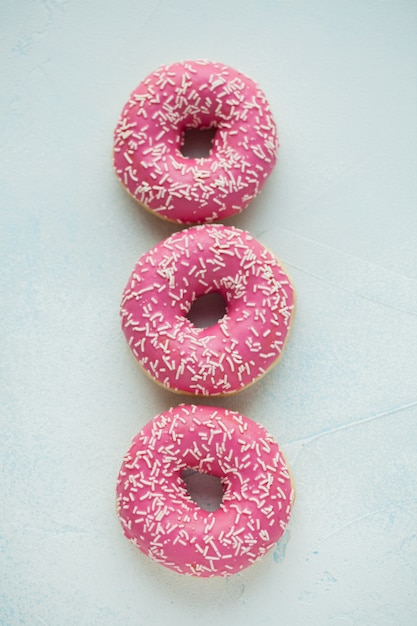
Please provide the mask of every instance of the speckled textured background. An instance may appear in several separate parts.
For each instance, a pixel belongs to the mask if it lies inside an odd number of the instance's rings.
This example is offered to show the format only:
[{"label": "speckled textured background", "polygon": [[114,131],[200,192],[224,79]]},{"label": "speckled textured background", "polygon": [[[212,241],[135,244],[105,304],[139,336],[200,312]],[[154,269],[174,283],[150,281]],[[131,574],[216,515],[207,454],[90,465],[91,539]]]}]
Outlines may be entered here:
[{"label": "speckled textured background", "polygon": [[[102,2],[95,0],[4,0],[0,1],[1,81],[0,107],[1,297],[0,618],[1,625],[96,626],[223,624],[257,625],[410,626],[417,623],[417,152],[417,4],[407,0],[318,1]],[[111,170],[112,132],[124,102],[137,83],[158,65],[186,58],[209,58],[230,64],[258,81],[267,95],[280,129],[281,147],[278,164],[260,197],[242,214],[226,222],[248,230],[284,260],[297,288],[299,309],[283,361],[263,380],[234,398],[200,401],[238,410],[265,425],[278,440],[292,466],[298,497],[286,536],[260,563],[229,579],[186,579],[151,562],[124,539],[114,508],[114,488],[119,465],[132,437],[152,416],[186,399],[157,388],[135,365],[119,328],[118,309],[122,289],[138,256],[178,228],[145,212],[128,197]]]}]

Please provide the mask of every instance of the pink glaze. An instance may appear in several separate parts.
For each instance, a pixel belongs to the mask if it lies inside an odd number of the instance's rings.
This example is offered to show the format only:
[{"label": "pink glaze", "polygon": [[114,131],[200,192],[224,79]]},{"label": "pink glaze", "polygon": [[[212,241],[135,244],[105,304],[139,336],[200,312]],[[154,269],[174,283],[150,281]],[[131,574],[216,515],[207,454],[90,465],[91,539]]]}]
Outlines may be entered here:
[{"label": "pink glaze", "polygon": [[[132,93],[122,112],[114,134],[114,166],[118,176],[131,195],[144,206],[160,216],[179,223],[199,223],[221,219],[242,211],[259,192],[275,164],[278,147],[277,129],[265,96],[256,83],[239,72],[223,64],[199,60],[183,62],[161,67],[147,77]],[[213,128],[217,128],[210,154],[207,158],[186,158],[180,151],[183,141],[184,131],[188,128]]]},{"label": "pink glaze", "polygon": [[[117,487],[117,510],[125,535],[144,553],[163,565],[180,573],[204,577],[225,576],[239,572],[262,557],[278,540],[284,532],[289,519],[294,494],[288,469],[277,444],[265,428],[237,412],[215,407],[180,405],[161,414],[148,423],[134,439],[120,469]],[[223,485],[224,495],[219,509],[211,512],[201,509],[190,497],[181,474],[188,468],[219,477]]]},{"label": "pink glaze", "polygon": [[[274,255],[248,233],[237,228],[211,224],[192,227],[175,233],[143,255],[138,261],[124,291],[121,306],[122,327],[130,348],[139,363],[154,380],[173,391],[198,395],[218,395],[231,394],[241,390],[263,375],[279,358],[289,331],[294,307],[294,291],[289,278]],[[198,328],[186,317],[193,303],[201,295],[219,292],[226,302],[226,314],[214,325],[207,328]]]}]

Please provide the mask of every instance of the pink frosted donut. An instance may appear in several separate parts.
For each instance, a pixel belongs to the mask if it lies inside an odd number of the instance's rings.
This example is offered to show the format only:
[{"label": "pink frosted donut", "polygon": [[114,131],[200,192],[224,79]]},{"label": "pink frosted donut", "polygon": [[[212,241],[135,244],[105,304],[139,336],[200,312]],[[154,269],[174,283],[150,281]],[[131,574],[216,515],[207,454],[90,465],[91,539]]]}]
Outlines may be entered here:
[{"label": "pink frosted donut", "polygon": [[[122,328],[132,352],[139,363],[153,379],[172,391],[197,395],[220,395],[231,394],[243,389],[265,374],[280,357],[289,331],[294,307],[294,291],[289,278],[275,256],[247,232],[233,227],[212,224],[196,226],[175,233],[139,258],[124,291],[121,306]],[[226,314],[215,324],[207,328],[198,328],[186,317],[193,303],[201,296],[214,292],[220,293],[226,304]]]},{"label": "pink frosted donut", "polygon": [[[201,223],[225,218],[243,210],[261,189],[276,162],[278,143],[276,126],[264,94],[250,78],[223,64],[199,60],[183,62],[161,67],[147,77],[131,94],[122,112],[114,134],[114,165],[117,175],[130,194],[146,208],[163,218],[179,223]],[[185,130],[191,128],[216,128],[210,155],[206,158],[186,158],[181,152]]]},{"label": "pink frosted donut", "polygon": [[[159,415],[149,422],[134,439],[120,469],[117,486],[117,510],[125,535],[144,553],[163,565],[180,573],[204,577],[225,576],[239,572],[262,557],[281,537],[289,520],[294,494],[288,469],[278,446],[266,429],[237,412],[215,407],[181,405]],[[210,512],[201,508],[191,499],[183,479],[183,472],[188,468],[220,478],[224,492],[220,508]]]}]

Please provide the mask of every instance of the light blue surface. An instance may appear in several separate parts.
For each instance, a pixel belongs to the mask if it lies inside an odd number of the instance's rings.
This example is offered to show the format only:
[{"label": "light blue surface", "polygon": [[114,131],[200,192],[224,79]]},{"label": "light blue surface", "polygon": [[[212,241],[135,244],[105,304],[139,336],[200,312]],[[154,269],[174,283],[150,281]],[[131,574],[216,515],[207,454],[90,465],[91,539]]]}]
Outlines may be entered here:
[{"label": "light blue surface", "polygon": [[[96,626],[221,625],[411,626],[417,624],[417,115],[417,5],[410,1],[312,1],[112,2],[62,0],[0,1],[2,88],[0,92],[0,176],[2,280],[0,494],[0,625]],[[119,465],[133,435],[154,415],[186,399],[157,388],[134,364],[119,327],[118,310],[121,292],[137,257],[176,229],[144,211],[128,197],[111,171],[112,131],[129,92],[158,65],[188,58],[210,58],[234,66],[258,81],[268,97],[279,127],[281,147],[277,166],[261,194],[244,213],[226,222],[249,230],[285,262],[299,294],[296,322],[283,360],[262,381],[233,398],[202,401],[239,410],[266,426],[279,441],[292,467],[298,495],[291,521],[283,541],[258,564],[227,580],[201,580],[182,577],[149,561],[124,539],[114,509],[114,488]]]}]

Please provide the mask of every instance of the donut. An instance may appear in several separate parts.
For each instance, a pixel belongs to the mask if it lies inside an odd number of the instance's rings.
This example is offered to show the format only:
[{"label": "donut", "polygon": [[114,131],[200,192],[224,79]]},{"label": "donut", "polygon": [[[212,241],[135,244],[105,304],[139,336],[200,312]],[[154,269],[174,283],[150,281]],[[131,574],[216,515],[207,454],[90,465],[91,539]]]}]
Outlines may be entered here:
[{"label": "donut", "polygon": [[[255,82],[241,73],[221,63],[199,60],[181,62],[162,66],[145,78],[131,94],[122,111],[114,133],[113,161],[116,174],[129,193],[144,207],[159,216],[177,223],[198,223],[211,222],[241,212],[261,190],[276,161],[278,146],[277,129],[264,93]],[[206,158],[188,158],[181,153],[185,130],[215,128],[211,151]]]},{"label": "donut", "polygon": [[[276,363],[282,352],[289,332],[295,305],[295,295],[290,279],[274,255],[246,231],[218,224],[205,224],[191,227],[175,233],[141,256],[135,266],[123,293],[120,312],[122,328],[133,355],[151,378],[172,391],[185,394],[211,396],[232,394],[242,390],[265,374]],[[226,313],[218,322],[206,328],[199,328],[187,318],[193,303],[202,296],[211,293],[218,293],[224,298]]]},{"label": "donut", "polygon": [[[278,445],[265,428],[237,412],[215,407],[184,404],[162,413],[149,422],[134,439],[124,459],[118,476],[116,492],[117,511],[125,536],[145,554],[164,566],[182,574],[204,577],[225,576],[239,572],[259,559],[274,546],[284,532],[290,517],[294,493],[288,468]],[[223,486],[223,496],[219,509],[208,512],[196,504],[188,493],[183,477],[185,472],[190,468],[198,472],[218,477]]]}]

